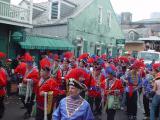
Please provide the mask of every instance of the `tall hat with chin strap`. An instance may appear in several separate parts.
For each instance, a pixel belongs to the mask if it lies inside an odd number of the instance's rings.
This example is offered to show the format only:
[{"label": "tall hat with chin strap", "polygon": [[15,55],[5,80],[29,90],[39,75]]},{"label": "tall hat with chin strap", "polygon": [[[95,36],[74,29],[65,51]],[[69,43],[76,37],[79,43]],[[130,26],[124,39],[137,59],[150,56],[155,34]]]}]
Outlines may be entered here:
[{"label": "tall hat with chin strap", "polygon": [[81,68],[74,68],[76,69],[72,69],[66,77],[66,79],[68,83],[68,85],[70,85],[82,90],[86,90],[87,88],[85,84],[84,83],[85,80],[89,78],[89,77],[86,71]]}]

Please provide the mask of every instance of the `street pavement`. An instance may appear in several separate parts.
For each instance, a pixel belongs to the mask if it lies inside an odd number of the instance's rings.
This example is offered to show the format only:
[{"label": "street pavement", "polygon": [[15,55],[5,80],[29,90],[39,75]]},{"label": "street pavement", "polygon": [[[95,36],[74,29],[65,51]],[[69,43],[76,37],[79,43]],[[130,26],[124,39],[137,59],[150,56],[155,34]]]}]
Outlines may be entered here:
[{"label": "street pavement", "polygon": [[[23,115],[25,111],[26,110],[19,108],[22,107],[22,104],[19,98],[18,100],[18,97],[14,96],[10,96],[12,97],[9,97],[5,99],[5,103],[6,109],[4,117],[2,120],[23,120]],[[117,111],[116,113],[115,120],[127,120],[127,117],[125,112],[120,110],[121,111]],[[138,119],[136,120],[142,120],[143,118],[143,106],[139,106],[138,109],[138,115],[137,113]],[[107,120],[107,117],[106,119],[107,115],[105,114],[102,115],[102,120]],[[34,120],[34,118],[29,118],[31,119],[27,119],[30,120]],[[141,103],[140,103],[141,105],[143,104]]]}]

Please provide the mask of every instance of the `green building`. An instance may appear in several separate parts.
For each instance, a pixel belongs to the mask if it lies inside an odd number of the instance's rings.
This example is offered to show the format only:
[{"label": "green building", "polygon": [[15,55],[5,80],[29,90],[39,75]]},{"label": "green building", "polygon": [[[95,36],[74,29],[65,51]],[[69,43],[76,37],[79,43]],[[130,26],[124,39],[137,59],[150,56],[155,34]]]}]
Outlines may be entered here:
[{"label": "green building", "polygon": [[10,4],[10,0],[0,0],[0,46],[1,44],[0,51],[1,51],[7,54],[7,57],[13,58],[16,57],[16,54],[19,54],[18,51],[21,52],[19,49],[20,47],[17,42],[16,40],[18,36],[22,41],[23,34],[24,33],[24,28],[32,28],[32,20],[30,15],[31,13],[30,9],[21,8],[21,7]]},{"label": "green building", "polygon": [[[33,28],[29,29],[25,29],[26,33],[26,39],[23,41],[18,43],[23,50],[28,50],[33,52],[33,51],[37,54],[36,52],[47,50],[52,50],[59,53],[70,50],[74,51],[77,56],[85,52],[90,52],[88,53],[100,55],[104,53],[110,53],[114,56],[117,55],[117,51],[123,48],[125,41],[120,27],[116,19],[116,16],[112,7],[110,0],[51,0],[41,3],[33,3],[33,14],[32,16]],[[22,0],[20,6],[24,7],[29,8],[30,4],[27,0]]]}]

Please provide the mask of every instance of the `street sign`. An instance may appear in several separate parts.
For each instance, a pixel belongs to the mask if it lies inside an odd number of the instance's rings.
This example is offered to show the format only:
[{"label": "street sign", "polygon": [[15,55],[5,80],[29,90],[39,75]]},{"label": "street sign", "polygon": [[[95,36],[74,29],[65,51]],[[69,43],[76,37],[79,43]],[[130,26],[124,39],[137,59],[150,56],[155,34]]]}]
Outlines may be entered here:
[{"label": "street sign", "polygon": [[116,45],[121,44],[125,44],[125,39],[116,39]]}]

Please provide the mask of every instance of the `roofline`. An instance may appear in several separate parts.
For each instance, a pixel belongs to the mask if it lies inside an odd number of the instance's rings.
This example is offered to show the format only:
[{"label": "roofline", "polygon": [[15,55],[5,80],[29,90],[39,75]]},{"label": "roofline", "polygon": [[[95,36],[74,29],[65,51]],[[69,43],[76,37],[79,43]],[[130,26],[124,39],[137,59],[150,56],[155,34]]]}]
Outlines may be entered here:
[{"label": "roofline", "polygon": [[135,25],[148,24],[160,24],[160,21],[155,21],[154,23],[151,21],[147,21],[149,22],[131,22],[131,25]]},{"label": "roofline", "polygon": [[88,2],[82,7],[77,11],[70,16],[69,18],[73,18],[77,16],[86,8],[93,3],[94,0],[92,0]]},{"label": "roofline", "polygon": [[144,41],[126,41],[126,43],[144,43]]},{"label": "roofline", "polygon": [[38,27],[36,28],[41,27],[53,26],[57,26],[66,25],[69,23],[67,22],[63,22],[65,23],[58,23],[48,24],[50,23],[46,24],[37,25],[33,25],[35,28]]},{"label": "roofline", "polygon": [[[46,10],[46,8],[42,7],[35,3],[33,3],[33,7],[36,7],[43,10]],[[31,3],[27,0],[21,0],[19,4],[17,5],[20,5],[23,1],[27,3],[28,4],[29,4]]]},{"label": "roofline", "polygon": [[63,39],[61,40],[65,39],[69,39],[67,37],[63,37],[57,36],[59,37],[47,35],[41,34],[28,34],[27,32],[26,36],[39,37],[49,38],[54,39],[52,38],[57,39]]},{"label": "roofline", "polygon": [[67,0],[63,0],[62,3],[63,1],[72,5],[76,7],[77,7],[77,4],[71,2]]},{"label": "roofline", "polygon": [[3,19],[0,19],[0,23],[5,24],[16,26],[18,26],[26,28],[33,28],[33,25],[28,23],[26,23],[15,21]]},{"label": "roofline", "polygon": [[34,7],[39,9],[46,10],[46,8],[39,6],[38,5],[34,3],[33,6]]}]

